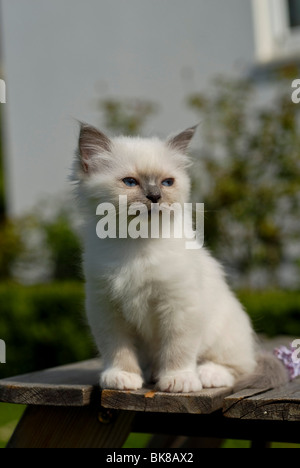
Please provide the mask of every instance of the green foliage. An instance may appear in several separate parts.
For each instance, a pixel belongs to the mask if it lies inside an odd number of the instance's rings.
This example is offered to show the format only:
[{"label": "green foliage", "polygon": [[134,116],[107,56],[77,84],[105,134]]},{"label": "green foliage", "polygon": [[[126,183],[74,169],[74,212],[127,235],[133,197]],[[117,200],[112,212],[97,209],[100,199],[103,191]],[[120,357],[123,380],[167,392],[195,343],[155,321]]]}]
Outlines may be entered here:
[{"label": "green foliage", "polygon": [[51,213],[39,213],[38,211],[18,219],[15,223],[18,227],[18,231],[22,248],[17,257],[13,263],[13,278],[17,279],[21,282],[28,284],[39,283],[51,280],[82,280],[81,267],[81,246],[79,238],[73,225],[71,212],[66,203],[57,210],[56,207],[50,207]]},{"label": "green foliage", "polygon": [[[280,91],[275,93],[271,105],[261,104],[250,83],[242,81],[228,81],[219,78],[214,83],[211,95],[196,94],[188,98],[188,105],[201,117],[203,141],[200,161],[193,172],[194,199],[204,201],[206,206],[205,230],[208,244],[224,262],[238,271],[245,284],[250,280],[251,274],[257,270],[263,271],[268,277],[267,285],[277,286],[280,282],[279,270],[283,263],[296,263],[298,259],[289,257],[288,246],[293,242],[299,242],[299,229],[300,199],[299,195],[300,177],[300,140],[298,108],[291,101],[290,92],[287,96]],[[290,85],[285,88],[290,90]]]},{"label": "green foliage", "polygon": [[44,222],[42,226],[46,235],[46,241],[47,247],[50,253],[50,257],[53,265],[53,271],[52,275],[54,280],[81,279],[81,248],[79,239],[72,228],[69,218],[62,212],[53,220]]},{"label": "green foliage", "polygon": [[117,132],[124,135],[136,135],[140,133],[148,118],[155,113],[157,108],[155,104],[151,102],[137,99],[133,100],[124,100],[122,101],[114,99],[107,99],[99,102],[99,108],[104,117],[104,124],[107,129],[114,132]]},{"label": "green foliage", "polygon": [[0,284],[0,323],[1,337],[6,343],[7,364],[0,366],[0,378],[11,375],[28,372],[93,357],[94,349],[88,328],[85,322],[83,284],[79,282],[62,282],[45,285],[39,285],[27,287],[16,284],[6,283]]},{"label": "green foliage", "polygon": [[12,272],[12,267],[13,263],[19,256],[23,249],[21,240],[16,223],[15,223],[7,219],[0,224],[0,280],[5,280],[11,278]]},{"label": "green foliage", "polygon": [[270,337],[278,335],[288,335],[297,337],[300,336],[300,291],[294,291],[273,290],[259,291],[245,291],[238,292],[239,299],[245,307],[252,320],[256,332],[265,334]]},{"label": "green foliage", "polygon": [[0,403],[0,448],[5,448],[7,443],[12,435],[14,430],[26,407],[22,405],[14,405],[10,404]]}]

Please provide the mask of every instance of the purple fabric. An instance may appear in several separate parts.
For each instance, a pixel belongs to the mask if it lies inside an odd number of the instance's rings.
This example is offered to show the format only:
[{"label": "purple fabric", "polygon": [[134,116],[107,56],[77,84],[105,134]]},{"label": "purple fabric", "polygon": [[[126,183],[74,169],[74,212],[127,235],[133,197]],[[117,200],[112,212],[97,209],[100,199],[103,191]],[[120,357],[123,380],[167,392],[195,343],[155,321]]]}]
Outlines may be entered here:
[{"label": "purple fabric", "polygon": [[277,348],[275,348],[273,352],[278,359],[281,360],[287,369],[291,380],[295,379],[296,377],[300,376],[300,360],[297,356],[297,350],[291,345],[289,348],[285,346],[281,346]]}]

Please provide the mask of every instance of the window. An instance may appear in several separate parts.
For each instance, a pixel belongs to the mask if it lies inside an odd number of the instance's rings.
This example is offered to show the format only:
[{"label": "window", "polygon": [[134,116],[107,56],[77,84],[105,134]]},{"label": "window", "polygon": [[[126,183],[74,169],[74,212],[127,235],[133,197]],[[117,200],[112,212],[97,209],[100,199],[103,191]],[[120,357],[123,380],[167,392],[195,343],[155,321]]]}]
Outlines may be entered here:
[{"label": "window", "polygon": [[290,28],[296,28],[300,26],[300,0],[288,0],[288,12],[289,24]]},{"label": "window", "polygon": [[293,57],[300,57],[300,0],[252,0],[253,4],[253,11],[257,58],[261,62],[268,62],[276,60],[280,60]]}]

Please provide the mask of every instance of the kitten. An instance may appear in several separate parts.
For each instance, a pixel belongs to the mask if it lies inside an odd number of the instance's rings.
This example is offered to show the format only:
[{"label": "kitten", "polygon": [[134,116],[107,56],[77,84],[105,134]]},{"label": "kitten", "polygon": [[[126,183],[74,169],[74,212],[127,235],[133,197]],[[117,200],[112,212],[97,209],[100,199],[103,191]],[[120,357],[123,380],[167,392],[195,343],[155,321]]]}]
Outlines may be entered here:
[{"label": "kitten", "polygon": [[[148,139],[121,137],[111,139],[93,127],[82,123],[78,148],[72,178],[76,183],[77,197],[83,219],[82,238],[84,248],[83,265],[86,282],[86,311],[90,327],[103,361],[100,384],[104,388],[136,390],[142,387],[145,381],[155,381],[157,390],[169,392],[195,392],[204,388],[253,384],[255,377],[258,382],[262,374],[270,374],[266,381],[272,385],[286,381],[286,373],[276,358],[258,358],[255,336],[249,318],[227,285],[222,268],[211,256],[205,248],[190,250],[186,248],[185,239],[117,238],[99,239],[96,233],[97,217],[97,208],[100,203],[109,203],[117,207],[120,196],[126,196],[129,204],[136,203],[145,205],[149,211],[155,205],[183,204],[189,201],[190,189],[190,180],[187,169],[190,164],[187,150],[195,131],[195,126],[165,141],[154,138]],[[116,215],[113,210],[107,217]],[[260,366],[259,377],[255,374]]]}]

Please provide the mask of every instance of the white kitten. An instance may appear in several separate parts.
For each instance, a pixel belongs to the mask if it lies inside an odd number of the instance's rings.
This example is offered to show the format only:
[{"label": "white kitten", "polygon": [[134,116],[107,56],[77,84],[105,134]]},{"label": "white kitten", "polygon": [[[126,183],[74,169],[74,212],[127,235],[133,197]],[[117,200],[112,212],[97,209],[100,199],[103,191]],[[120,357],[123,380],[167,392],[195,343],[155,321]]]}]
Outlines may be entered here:
[{"label": "white kitten", "polygon": [[[190,180],[187,171],[190,161],[186,154],[187,148],[196,128],[191,128],[164,142],[157,139],[146,139],[123,137],[111,139],[94,128],[87,125],[81,125],[79,148],[72,177],[77,183],[77,197],[83,218],[82,235],[84,250],[83,262],[86,281],[86,308],[88,320],[96,343],[104,363],[100,384],[103,388],[126,389],[140,389],[145,380],[154,380],[158,390],[172,392],[193,392],[208,387],[234,386],[239,378],[254,374],[257,364],[255,338],[248,316],[227,285],[221,267],[204,248],[193,250],[186,249],[185,239],[99,238],[96,233],[96,226],[99,219],[96,215],[97,206],[101,203],[110,203],[117,207],[119,202],[119,196],[127,196],[128,204],[137,203],[146,205],[149,210],[152,203],[183,204],[189,200]],[[277,378],[277,370],[270,373]]]}]

